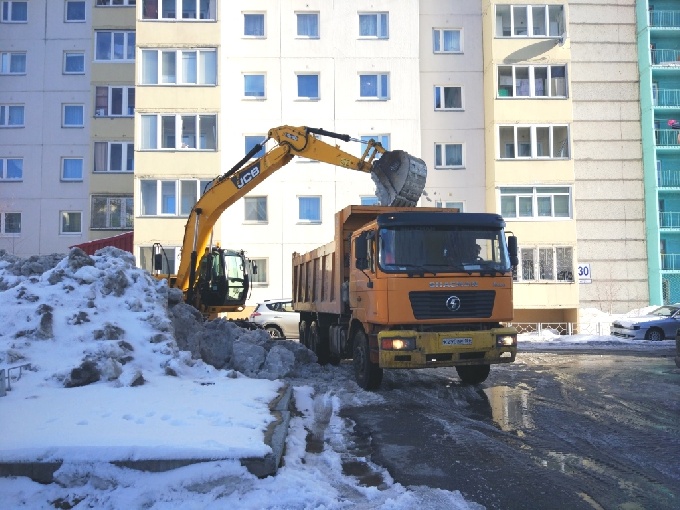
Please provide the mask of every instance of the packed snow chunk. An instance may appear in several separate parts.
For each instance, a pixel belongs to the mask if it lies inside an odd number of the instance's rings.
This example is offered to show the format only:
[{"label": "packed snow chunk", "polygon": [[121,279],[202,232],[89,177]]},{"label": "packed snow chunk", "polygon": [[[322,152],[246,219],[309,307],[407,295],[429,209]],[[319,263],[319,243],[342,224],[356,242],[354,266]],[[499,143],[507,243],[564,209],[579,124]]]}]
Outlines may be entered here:
[{"label": "packed snow chunk", "polygon": [[282,345],[281,344],[277,344],[269,350],[263,367],[260,376],[271,380],[283,378],[291,375],[295,367],[295,354]]},{"label": "packed snow chunk", "polygon": [[233,342],[233,350],[232,367],[237,370],[250,377],[256,377],[260,369],[263,365],[265,361],[267,352],[265,348],[259,345],[240,340]]}]

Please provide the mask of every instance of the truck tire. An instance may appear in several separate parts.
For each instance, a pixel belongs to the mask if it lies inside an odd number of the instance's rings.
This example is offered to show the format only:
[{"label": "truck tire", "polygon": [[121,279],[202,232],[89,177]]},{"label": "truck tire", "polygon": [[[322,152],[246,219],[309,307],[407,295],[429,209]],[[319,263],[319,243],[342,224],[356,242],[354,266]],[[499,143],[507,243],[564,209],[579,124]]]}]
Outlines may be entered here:
[{"label": "truck tire", "polygon": [[309,330],[309,338],[310,348],[314,351],[317,356],[317,360],[320,365],[325,365],[329,363],[330,357],[330,352],[328,342],[323,339],[317,322],[315,321],[311,323]]},{"label": "truck tire", "polygon": [[484,382],[487,378],[490,372],[490,365],[466,365],[462,366],[457,366],[456,369],[459,377],[464,384],[478,384]]},{"label": "truck tire", "polygon": [[359,386],[366,390],[375,390],[379,388],[381,384],[383,375],[383,369],[376,364],[370,361],[370,350],[366,334],[362,331],[358,331],[354,336],[353,353],[353,361],[356,381]]}]

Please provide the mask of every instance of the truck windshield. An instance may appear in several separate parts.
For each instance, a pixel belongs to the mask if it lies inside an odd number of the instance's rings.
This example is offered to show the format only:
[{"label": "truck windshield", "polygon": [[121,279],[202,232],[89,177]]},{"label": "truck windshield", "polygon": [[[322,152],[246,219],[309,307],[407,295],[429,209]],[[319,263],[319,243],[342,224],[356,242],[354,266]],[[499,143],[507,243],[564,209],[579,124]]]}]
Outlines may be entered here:
[{"label": "truck windshield", "polygon": [[505,272],[512,271],[503,229],[486,229],[464,228],[452,226],[409,226],[407,227],[383,228],[379,230],[378,260],[381,268],[387,272],[411,272],[415,269],[437,272],[470,271],[495,271]]}]

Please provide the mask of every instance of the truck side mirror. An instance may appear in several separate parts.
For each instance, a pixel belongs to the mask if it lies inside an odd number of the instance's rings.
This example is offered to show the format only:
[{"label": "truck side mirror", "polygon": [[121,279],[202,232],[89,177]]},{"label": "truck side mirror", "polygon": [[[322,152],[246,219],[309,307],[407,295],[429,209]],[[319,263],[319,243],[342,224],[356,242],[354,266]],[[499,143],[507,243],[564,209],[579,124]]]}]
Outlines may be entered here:
[{"label": "truck side mirror", "polygon": [[511,264],[513,268],[518,266],[519,262],[518,253],[518,248],[517,237],[513,235],[514,236],[509,236],[507,240],[508,248],[510,259]]},{"label": "truck side mirror", "polygon": [[162,271],[163,267],[163,254],[161,253],[158,253],[154,254],[154,270],[158,271]]},{"label": "truck side mirror", "polygon": [[365,270],[369,268],[368,259],[368,232],[363,232],[354,240],[355,263],[355,267],[360,270]]}]

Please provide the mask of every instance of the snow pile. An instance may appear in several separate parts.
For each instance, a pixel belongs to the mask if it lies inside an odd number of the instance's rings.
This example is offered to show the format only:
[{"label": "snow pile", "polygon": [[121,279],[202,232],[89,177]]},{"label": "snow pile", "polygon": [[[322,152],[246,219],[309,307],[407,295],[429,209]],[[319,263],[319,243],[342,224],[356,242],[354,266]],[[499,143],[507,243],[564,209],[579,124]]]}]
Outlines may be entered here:
[{"label": "snow pile", "polygon": [[[194,308],[183,303],[181,290],[168,288],[165,281],[158,281],[146,271],[136,268],[133,254],[109,246],[90,256],[75,247],[65,258],[56,254],[22,259],[0,252],[0,308],[13,311],[7,315],[0,336],[0,365],[30,364],[30,370],[45,372],[45,378],[65,387],[75,387],[105,381],[118,386],[136,386],[156,375],[179,376],[196,370],[231,369],[253,378],[277,379],[298,374],[301,366],[315,363],[315,355],[297,342],[275,342],[262,330],[245,330],[224,319],[206,322]],[[55,341],[60,341],[60,356],[56,359],[50,355]]]}]

